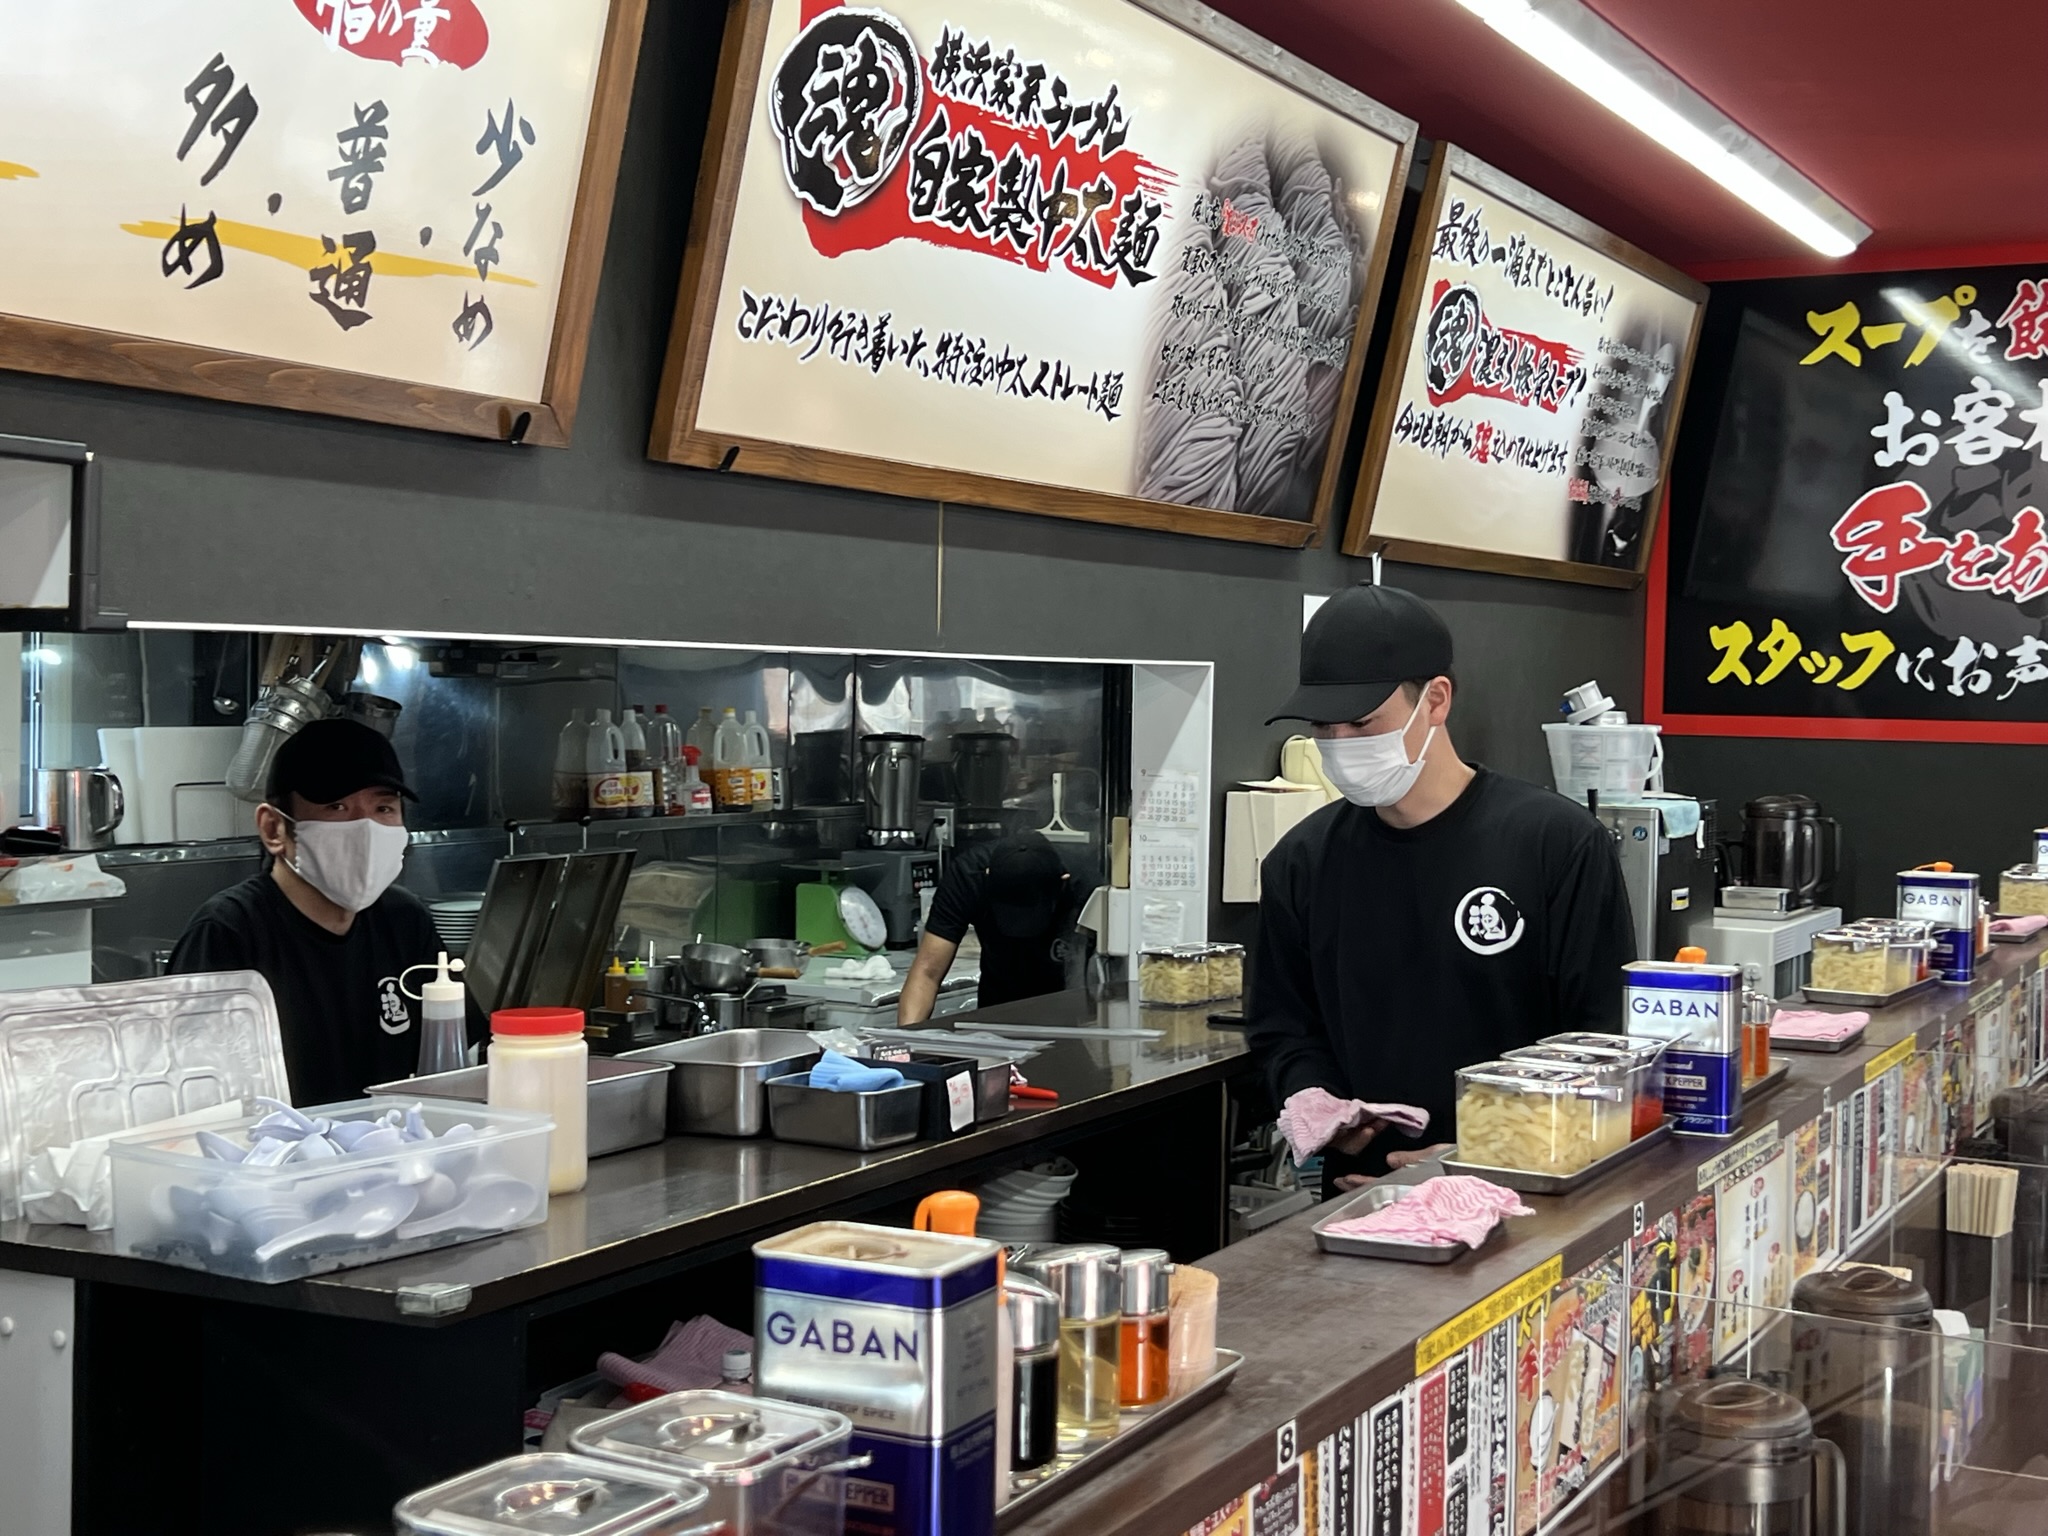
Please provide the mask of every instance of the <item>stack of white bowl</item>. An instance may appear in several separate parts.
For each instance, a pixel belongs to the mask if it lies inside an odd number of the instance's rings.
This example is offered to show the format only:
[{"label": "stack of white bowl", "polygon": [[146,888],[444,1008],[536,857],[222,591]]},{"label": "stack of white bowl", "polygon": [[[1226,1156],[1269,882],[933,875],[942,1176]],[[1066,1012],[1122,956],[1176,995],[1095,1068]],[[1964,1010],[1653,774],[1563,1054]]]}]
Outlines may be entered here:
[{"label": "stack of white bowl", "polygon": [[982,1203],[976,1226],[977,1235],[1007,1244],[1057,1242],[1058,1208],[1077,1178],[1077,1171],[1067,1159],[1059,1158],[991,1178],[975,1190]]}]

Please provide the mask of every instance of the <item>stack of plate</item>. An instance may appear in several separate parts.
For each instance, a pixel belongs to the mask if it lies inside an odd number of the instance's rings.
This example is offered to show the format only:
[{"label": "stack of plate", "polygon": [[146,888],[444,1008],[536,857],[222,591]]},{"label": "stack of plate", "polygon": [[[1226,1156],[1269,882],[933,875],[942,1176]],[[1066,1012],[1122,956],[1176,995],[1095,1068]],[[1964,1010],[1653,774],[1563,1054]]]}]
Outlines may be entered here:
[{"label": "stack of plate", "polygon": [[1077,1170],[1064,1157],[992,1178],[975,1190],[983,1203],[976,1223],[976,1235],[1008,1244],[1053,1242],[1058,1239],[1058,1208],[1077,1177]]},{"label": "stack of plate", "polygon": [[473,938],[484,897],[481,893],[464,893],[430,900],[427,904],[439,938],[452,958],[463,956]]}]

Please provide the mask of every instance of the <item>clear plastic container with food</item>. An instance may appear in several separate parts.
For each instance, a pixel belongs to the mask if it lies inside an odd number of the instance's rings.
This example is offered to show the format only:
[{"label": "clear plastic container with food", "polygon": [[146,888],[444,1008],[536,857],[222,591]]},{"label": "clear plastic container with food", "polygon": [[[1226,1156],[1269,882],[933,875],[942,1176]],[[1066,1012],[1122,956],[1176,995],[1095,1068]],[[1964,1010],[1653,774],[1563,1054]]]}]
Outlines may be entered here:
[{"label": "clear plastic container with food", "polygon": [[1208,945],[1193,944],[1148,950],[1141,952],[1139,970],[1140,999],[1143,1003],[1167,1006],[1188,1006],[1210,1002],[1216,995],[1211,989]]},{"label": "clear plastic container with food", "polygon": [[1207,972],[1210,1000],[1236,999],[1242,994],[1244,981],[1245,947],[1237,944],[1219,943],[1207,946]]},{"label": "clear plastic container with food", "polygon": [[1870,918],[1856,920],[1843,926],[1855,931],[1873,933],[1892,941],[1905,943],[1915,947],[1917,954],[1917,973],[1914,980],[1924,980],[1933,973],[1934,963],[1933,956],[1937,941],[1934,924],[1923,920],[1896,918]]},{"label": "clear plastic container with food", "polygon": [[1625,1148],[1630,1142],[1630,1112],[1622,1086],[1601,1084],[1591,1071],[1536,1062],[1498,1060],[1458,1070],[1456,1119],[1460,1162],[1536,1173],[1568,1175]]},{"label": "clear plastic container with food", "polygon": [[1914,985],[1924,976],[1932,941],[1906,937],[1888,931],[1890,925],[1871,924],[1826,930],[1811,940],[1811,965],[1808,985],[1815,990],[1885,997]]},{"label": "clear plastic container with food", "polygon": [[2000,876],[1998,911],[2001,915],[2048,915],[2048,871],[2027,864],[2006,871]]},{"label": "clear plastic container with food", "polygon": [[[1668,1042],[1659,1039],[1592,1032],[1574,1032],[1543,1038],[1534,1049],[1551,1049],[1579,1055],[1618,1057],[1628,1064],[1627,1089],[1630,1112],[1630,1139],[1636,1139],[1654,1132],[1664,1123],[1664,1057]],[[1521,1052],[1509,1052],[1510,1057],[1520,1056]]]}]

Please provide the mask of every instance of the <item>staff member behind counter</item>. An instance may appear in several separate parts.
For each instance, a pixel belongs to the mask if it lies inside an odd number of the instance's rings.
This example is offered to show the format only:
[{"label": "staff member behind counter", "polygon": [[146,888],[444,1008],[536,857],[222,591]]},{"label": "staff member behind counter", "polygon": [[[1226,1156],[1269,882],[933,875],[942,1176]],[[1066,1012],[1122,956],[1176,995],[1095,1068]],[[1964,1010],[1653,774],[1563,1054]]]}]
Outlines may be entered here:
[{"label": "staff member behind counter", "polygon": [[1321,747],[1324,771],[1344,798],[1303,821],[1276,846],[1263,865],[1259,931],[1248,1005],[1248,1041],[1263,1062],[1276,1097],[1296,1116],[1328,1119],[1328,1102],[1298,1097],[1320,1089],[1337,1100],[1414,1105],[1430,1113],[1430,1128],[1418,1138],[1369,1121],[1327,1143],[1325,1185],[1349,1189],[1453,1141],[1454,1071],[1559,1031],[1615,1029],[1622,1016],[1622,965],[1636,957],[1626,889],[1610,835],[1586,809],[1554,792],[1462,762],[1446,730],[1455,691],[1451,635],[1436,611],[1399,588],[1360,585],[1335,595],[1312,618],[1301,639],[1300,687],[1274,720],[1308,720]]},{"label": "staff member behind counter", "polygon": [[251,969],[265,976],[275,995],[292,1100],[303,1106],[358,1098],[367,1085],[410,1075],[418,1064],[417,1007],[399,985],[408,968],[434,964],[441,946],[427,909],[415,896],[394,886],[408,846],[402,801],[412,798],[393,747],[381,734],[355,720],[330,719],[310,723],[279,747],[255,822],[269,868],[213,897],[195,914],[172,955],[172,974]]},{"label": "staff member behind counter", "polygon": [[938,990],[970,926],[982,946],[977,1006],[984,1007],[1057,992],[1078,984],[1077,965],[1083,946],[1073,931],[1076,912],[1070,876],[1050,841],[1033,831],[966,848],[953,859],[939,885],[916,953],[899,996],[898,1023],[913,1024],[929,1019]]}]

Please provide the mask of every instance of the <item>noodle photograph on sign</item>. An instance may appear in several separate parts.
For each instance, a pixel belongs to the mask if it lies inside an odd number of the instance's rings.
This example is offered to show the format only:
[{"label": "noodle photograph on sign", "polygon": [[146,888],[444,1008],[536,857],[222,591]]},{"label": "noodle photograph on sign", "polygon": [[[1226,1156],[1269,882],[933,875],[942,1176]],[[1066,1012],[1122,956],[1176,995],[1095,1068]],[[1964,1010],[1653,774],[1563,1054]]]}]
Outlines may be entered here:
[{"label": "noodle photograph on sign", "polygon": [[1319,536],[1329,503],[1415,126],[1187,0],[906,0],[855,7],[826,0],[732,0],[714,126],[650,452],[662,460],[1301,548]]},{"label": "noodle photograph on sign", "polygon": [[1707,293],[1704,287],[1449,144],[1439,144],[1431,161],[1353,503],[1345,551],[1613,586],[1632,586],[1642,579]]}]

